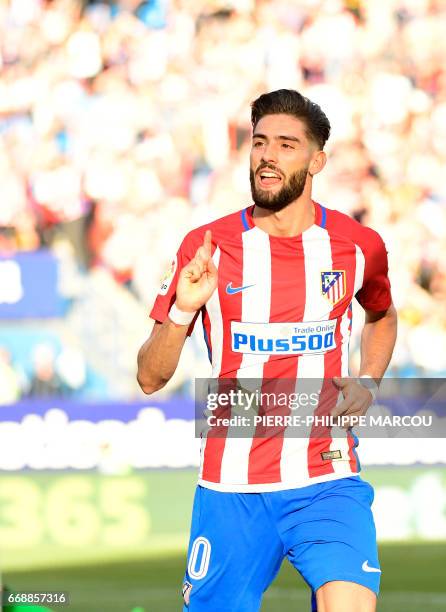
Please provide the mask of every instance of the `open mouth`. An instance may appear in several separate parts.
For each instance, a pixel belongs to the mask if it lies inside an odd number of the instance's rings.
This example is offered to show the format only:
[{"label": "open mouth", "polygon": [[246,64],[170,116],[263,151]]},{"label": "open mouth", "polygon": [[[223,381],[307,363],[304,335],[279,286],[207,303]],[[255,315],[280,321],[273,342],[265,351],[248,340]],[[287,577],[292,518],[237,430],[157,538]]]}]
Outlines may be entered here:
[{"label": "open mouth", "polygon": [[280,183],[282,179],[280,175],[273,171],[266,169],[259,171],[258,175],[261,185],[266,187],[274,185]]}]

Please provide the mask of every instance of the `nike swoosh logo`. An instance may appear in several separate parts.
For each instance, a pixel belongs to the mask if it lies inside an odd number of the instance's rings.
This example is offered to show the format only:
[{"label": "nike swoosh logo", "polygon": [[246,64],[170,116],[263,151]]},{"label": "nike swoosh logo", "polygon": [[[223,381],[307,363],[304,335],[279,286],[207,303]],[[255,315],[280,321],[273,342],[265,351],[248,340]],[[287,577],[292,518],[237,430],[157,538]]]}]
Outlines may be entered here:
[{"label": "nike swoosh logo", "polygon": [[368,564],[368,560],[366,560],[362,565],[362,570],[366,572],[374,572],[381,573],[381,570],[377,568],[371,567]]},{"label": "nike swoosh logo", "polygon": [[240,287],[232,287],[232,282],[230,282],[226,287],[226,292],[231,295],[234,294],[238,293],[244,290],[253,286],[254,286],[254,284],[242,286]]}]

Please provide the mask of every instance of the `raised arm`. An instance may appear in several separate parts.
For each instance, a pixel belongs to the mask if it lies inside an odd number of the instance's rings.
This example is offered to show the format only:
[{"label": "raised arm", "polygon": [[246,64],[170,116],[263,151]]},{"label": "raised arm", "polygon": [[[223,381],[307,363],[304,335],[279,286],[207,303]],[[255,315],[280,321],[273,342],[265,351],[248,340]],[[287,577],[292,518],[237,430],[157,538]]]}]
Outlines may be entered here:
[{"label": "raised arm", "polygon": [[138,353],[138,366],[137,379],[141,388],[145,393],[150,394],[162,388],[170,379],[175,372],[191,321],[194,315],[209,299],[217,286],[218,278],[218,273],[211,254],[211,231],[207,230],[204,236],[203,243],[197,250],[194,257],[182,269],[179,274],[176,290],[176,300],[174,306],[177,316],[170,315],[163,323],[156,322],[150,336],[141,347]]}]

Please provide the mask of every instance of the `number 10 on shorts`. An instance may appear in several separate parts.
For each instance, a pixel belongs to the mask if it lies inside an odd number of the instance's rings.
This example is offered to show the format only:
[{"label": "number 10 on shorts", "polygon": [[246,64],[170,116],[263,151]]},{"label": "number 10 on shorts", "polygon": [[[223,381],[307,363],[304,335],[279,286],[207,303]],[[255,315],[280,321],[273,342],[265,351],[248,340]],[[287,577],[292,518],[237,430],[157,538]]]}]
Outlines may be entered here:
[{"label": "number 10 on shorts", "polygon": [[202,536],[195,539],[192,545],[190,555],[188,566],[188,574],[192,579],[199,580],[205,577],[208,570],[211,552],[211,545],[208,539]]}]

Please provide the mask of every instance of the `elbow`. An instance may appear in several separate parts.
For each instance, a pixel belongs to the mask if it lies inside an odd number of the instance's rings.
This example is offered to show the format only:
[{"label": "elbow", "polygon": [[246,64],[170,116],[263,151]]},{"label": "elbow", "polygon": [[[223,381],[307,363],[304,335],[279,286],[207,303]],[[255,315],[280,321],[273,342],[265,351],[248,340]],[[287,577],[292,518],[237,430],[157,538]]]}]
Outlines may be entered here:
[{"label": "elbow", "polygon": [[139,384],[139,385],[142,390],[146,395],[150,395],[161,389],[164,385],[157,385],[140,383],[138,380]]},{"label": "elbow", "polygon": [[145,379],[138,373],[137,377],[137,381],[141,389],[146,395],[150,395],[161,389],[166,385],[167,381],[162,380],[160,381],[156,381]]},{"label": "elbow", "polygon": [[141,389],[146,395],[150,395],[153,393],[157,390],[155,386],[143,383],[138,380],[138,383]]},{"label": "elbow", "polygon": [[158,360],[150,356],[151,351],[148,350],[151,343],[150,337],[149,340],[145,342],[138,352],[137,359],[137,373],[136,378],[139,386],[146,395],[150,395],[163,388],[170,379],[160,373],[161,368]]}]

